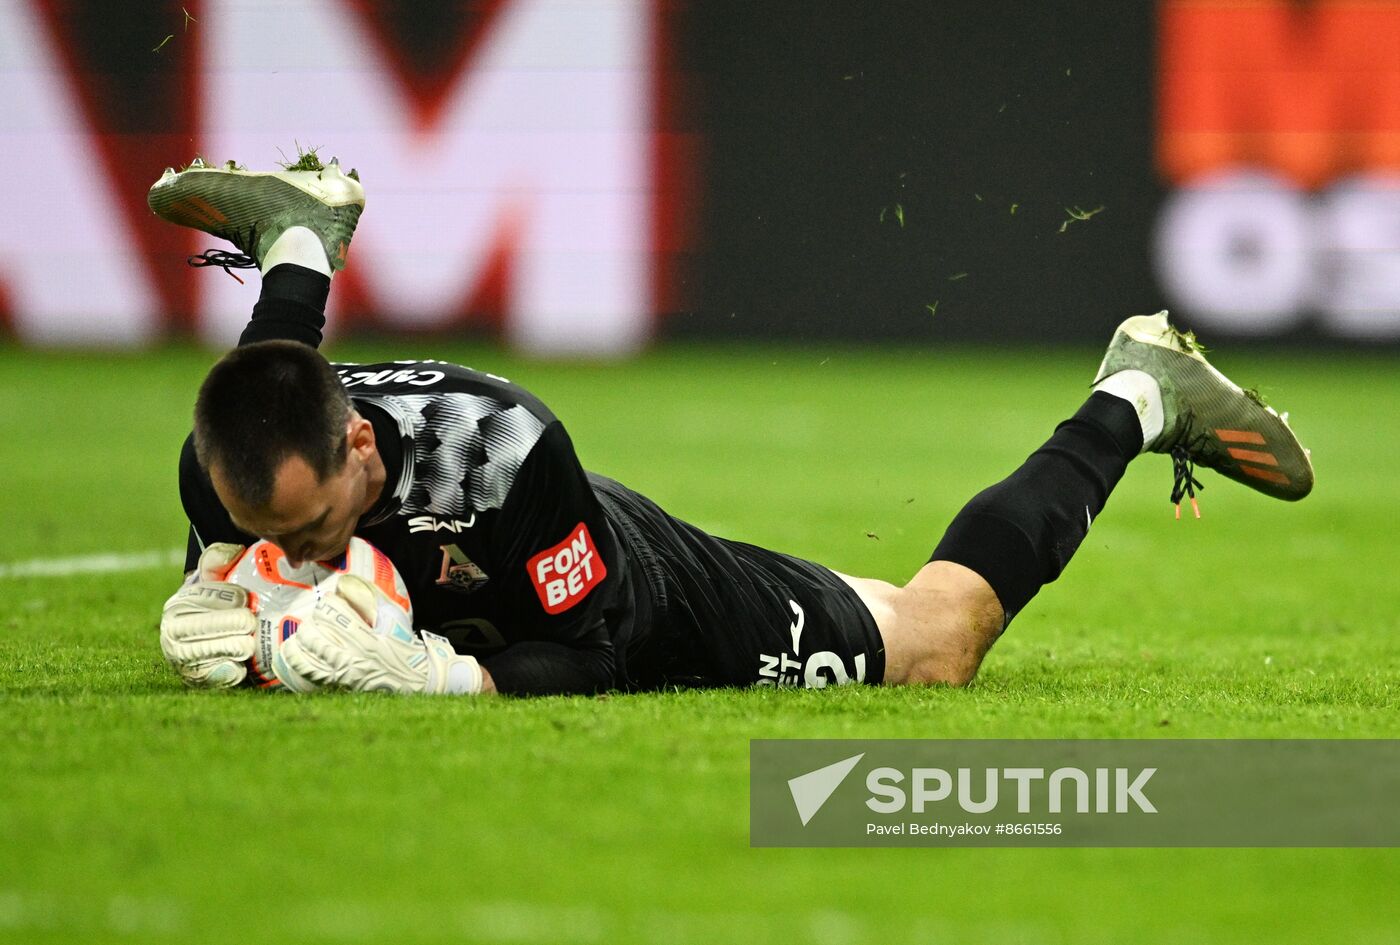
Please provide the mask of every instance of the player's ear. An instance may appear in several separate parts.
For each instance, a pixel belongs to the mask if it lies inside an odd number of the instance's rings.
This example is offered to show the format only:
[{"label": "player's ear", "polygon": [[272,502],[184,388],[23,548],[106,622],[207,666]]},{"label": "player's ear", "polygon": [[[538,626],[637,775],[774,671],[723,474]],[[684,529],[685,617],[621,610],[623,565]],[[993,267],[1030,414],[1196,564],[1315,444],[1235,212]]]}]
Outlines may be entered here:
[{"label": "player's ear", "polygon": [[347,448],[349,452],[358,456],[362,461],[367,459],[375,450],[375,438],[372,424],[357,412],[352,410],[347,421]]}]

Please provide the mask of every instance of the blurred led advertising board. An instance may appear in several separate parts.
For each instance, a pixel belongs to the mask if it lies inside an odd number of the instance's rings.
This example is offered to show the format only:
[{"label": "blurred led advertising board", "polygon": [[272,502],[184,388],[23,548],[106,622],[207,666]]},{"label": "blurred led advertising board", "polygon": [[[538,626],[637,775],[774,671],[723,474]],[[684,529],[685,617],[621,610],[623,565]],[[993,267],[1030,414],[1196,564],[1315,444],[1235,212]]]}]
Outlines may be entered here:
[{"label": "blurred led advertising board", "polygon": [[118,17],[111,5],[8,0],[0,4],[0,71],[7,85],[0,121],[6,167],[0,177],[0,309],[14,334],[36,343],[138,343],[180,323],[213,342],[235,339],[257,292],[216,272],[185,273],[182,257],[216,241],[154,220],[144,208],[144,190],[164,168],[200,156],[266,168],[301,144],[361,169],[368,206],[351,251],[351,267],[332,298],[350,319],[390,330],[439,330],[491,321],[515,344],[538,352],[615,352],[636,349],[651,333],[655,193],[664,152],[652,129],[660,85],[654,64],[655,24],[650,0],[502,0],[435,6],[437,17],[411,20],[411,7],[336,0],[214,0],[158,5]]},{"label": "blurred led advertising board", "polygon": [[1164,293],[1199,322],[1257,335],[1277,334],[1311,318],[1324,333],[1362,338],[1400,338],[1400,4],[1360,0],[1334,0],[1305,4],[1259,0],[1171,0],[1161,6],[1158,166],[1172,187],[1160,211],[1154,253]]},{"label": "blurred led advertising board", "polygon": [[154,219],[143,193],[164,167],[200,156],[264,167],[306,145],[361,171],[370,201],[331,302],[334,329],[499,335],[522,349],[547,354],[618,354],[672,336],[834,341],[1097,343],[1125,314],[1167,308],[1207,336],[1400,342],[1400,0],[1168,0],[1103,9],[994,0],[953,5],[659,0],[163,0],[117,7],[98,0],[0,0],[0,71],[8,90],[0,114],[0,330],[27,343],[130,345],[182,331],[221,345],[234,338],[257,292],[217,272],[187,270],[183,259],[216,241]]}]

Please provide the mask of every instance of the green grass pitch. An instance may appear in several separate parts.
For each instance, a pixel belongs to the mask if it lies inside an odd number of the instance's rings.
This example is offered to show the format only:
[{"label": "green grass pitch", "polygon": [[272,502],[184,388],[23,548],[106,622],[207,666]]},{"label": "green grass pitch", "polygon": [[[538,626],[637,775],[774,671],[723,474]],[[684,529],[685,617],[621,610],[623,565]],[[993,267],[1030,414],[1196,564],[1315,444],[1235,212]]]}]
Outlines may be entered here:
[{"label": "green grass pitch", "polygon": [[[1202,521],[1171,518],[1169,461],[1151,456],[1134,465],[1066,574],[1022,613],[968,690],[722,691],[518,701],[185,692],[163,665],[155,632],[160,603],[179,579],[176,566],[62,578],[16,575],[23,562],[104,553],[166,552],[182,542],[174,463],[208,354],[185,349],[128,357],[35,355],[0,348],[0,627],[0,942],[326,942],[1016,943],[1393,942],[1400,926],[1400,859],[1393,850],[752,850],[747,845],[747,752],[752,737],[1398,737],[1400,544],[1394,538],[1400,471],[1400,367],[1383,357],[1217,354],[1222,369],[1290,411],[1317,464],[1318,489],[1298,506],[1269,501],[1206,472]],[[655,497],[667,509],[714,531],[814,558],[846,572],[902,580],[922,562],[963,500],[1015,467],[1083,399],[1099,353],[962,349],[937,353],[787,349],[679,349],[612,366],[524,364],[491,350],[405,341],[392,348],[336,345],[338,358],[441,357],[501,372],[537,390],[568,424],[585,463]]]}]

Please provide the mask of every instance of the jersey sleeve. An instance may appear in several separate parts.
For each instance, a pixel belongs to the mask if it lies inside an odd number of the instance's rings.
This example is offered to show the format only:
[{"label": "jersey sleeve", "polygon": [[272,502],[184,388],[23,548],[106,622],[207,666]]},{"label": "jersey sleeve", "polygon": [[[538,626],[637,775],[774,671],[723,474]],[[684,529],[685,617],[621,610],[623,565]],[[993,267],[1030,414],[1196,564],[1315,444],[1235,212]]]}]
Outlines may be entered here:
[{"label": "jersey sleeve", "polygon": [[210,544],[221,542],[250,545],[257,539],[236,527],[221,503],[207,474],[198,463],[191,434],[184,443],[179,462],[179,488],[182,504],[190,525],[185,566],[186,573],[195,569],[202,550]]},{"label": "jersey sleeve", "polygon": [[587,647],[569,646],[537,640],[520,641],[482,663],[490,673],[497,692],[507,695],[564,695],[591,694],[613,688],[615,663],[612,642],[604,638]]},{"label": "jersey sleeve", "polygon": [[497,516],[492,533],[493,558],[501,564],[501,591],[521,638],[546,641],[585,650],[611,646],[603,613],[616,593],[623,571],[613,534],[563,426],[556,419],[547,426],[523,462]]}]

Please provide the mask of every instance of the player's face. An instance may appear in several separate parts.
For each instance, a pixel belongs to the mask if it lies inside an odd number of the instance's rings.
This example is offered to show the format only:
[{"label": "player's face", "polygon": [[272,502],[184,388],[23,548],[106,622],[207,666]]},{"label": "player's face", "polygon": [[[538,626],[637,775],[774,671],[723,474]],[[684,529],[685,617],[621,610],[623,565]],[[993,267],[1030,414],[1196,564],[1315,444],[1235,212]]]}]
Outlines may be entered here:
[{"label": "player's face", "polygon": [[340,470],[320,480],[309,464],[299,455],[286,458],[275,474],[272,498],[264,507],[251,506],[232,494],[216,466],[210,471],[215,489],[234,522],[241,529],[276,544],[286,554],[291,565],[334,558],[346,549],[360,517],[377,499],[376,483],[382,488],[383,478],[369,423],[352,414],[347,458]]}]

